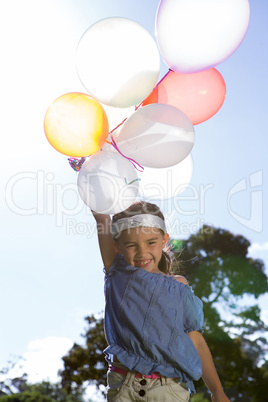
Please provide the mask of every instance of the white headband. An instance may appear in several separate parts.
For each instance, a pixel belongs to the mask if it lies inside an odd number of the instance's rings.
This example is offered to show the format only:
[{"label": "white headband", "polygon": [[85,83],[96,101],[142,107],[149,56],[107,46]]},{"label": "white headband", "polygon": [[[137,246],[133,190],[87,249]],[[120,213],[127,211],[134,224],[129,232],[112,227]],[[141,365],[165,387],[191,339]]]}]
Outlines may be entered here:
[{"label": "white headband", "polygon": [[118,220],[114,223],[112,225],[112,234],[113,238],[117,238],[119,234],[121,231],[135,227],[147,227],[156,228],[162,230],[166,235],[167,231],[166,226],[164,220],[161,218],[155,215],[149,214],[140,214],[127,218],[122,218]]}]

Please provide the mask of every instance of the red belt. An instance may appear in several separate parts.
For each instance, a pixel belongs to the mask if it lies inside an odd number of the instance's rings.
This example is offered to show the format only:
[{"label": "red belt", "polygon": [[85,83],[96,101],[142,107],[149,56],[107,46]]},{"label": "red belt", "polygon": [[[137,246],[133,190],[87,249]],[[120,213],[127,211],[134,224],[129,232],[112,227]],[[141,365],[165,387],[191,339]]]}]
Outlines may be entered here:
[{"label": "red belt", "polygon": [[[161,377],[160,373],[156,372],[151,374],[152,375],[144,375],[138,372],[136,374],[135,372],[135,377],[140,378],[149,378],[154,379],[161,378]],[[109,370],[112,371],[116,372],[120,374],[126,375],[130,372],[128,371],[112,365],[109,365]]]}]

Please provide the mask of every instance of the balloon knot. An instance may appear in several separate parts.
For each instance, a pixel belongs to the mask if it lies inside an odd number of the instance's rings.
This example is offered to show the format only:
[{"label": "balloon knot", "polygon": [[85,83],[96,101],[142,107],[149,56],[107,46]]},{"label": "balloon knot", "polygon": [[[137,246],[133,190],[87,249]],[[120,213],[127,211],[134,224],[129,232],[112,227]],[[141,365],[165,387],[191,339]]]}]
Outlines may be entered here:
[{"label": "balloon knot", "polygon": [[85,157],[80,157],[82,158],[68,158],[69,163],[72,168],[77,172],[80,171],[81,168],[86,159]]}]

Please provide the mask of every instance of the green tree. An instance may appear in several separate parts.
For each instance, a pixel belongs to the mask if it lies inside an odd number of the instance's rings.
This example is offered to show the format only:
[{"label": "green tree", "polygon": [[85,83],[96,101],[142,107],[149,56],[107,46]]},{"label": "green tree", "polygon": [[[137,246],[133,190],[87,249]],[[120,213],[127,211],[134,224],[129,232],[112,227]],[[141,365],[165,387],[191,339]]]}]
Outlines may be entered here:
[{"label": "green tree", "polygon": [[[204,225],[198,232],[185,241],[177,240],[172,240],[172,246],[174,250],[174,270],[185,275],[196,293],[203,300],[205,317],[204,328],[204,336],[212,352],[215,364],[227,394],[232,401],[255,402],[263,402],[263,395],[268,386],[268,379],[267,362],[265,358],[265,348],[267,351],[267,341],[263,335],[267,328],[260,317],[260,306],[251,304],[245,305],[245,297],[252,296],[257,300],[259,296],[268,291],[267,278],[264,271],[264,265],[262,261],[253,259],[247,256],[250,242],[242,236],[237,236],[225,230]],[[74,344],[68,355],[64,357],[64,368],[61,372],[62,386],[70,392],[75,389],[79,389],[85,381],[93,382],[98,387],[106,383],[106,377],[107,365],[102,352],[106,345],[103,328],[103,320],[92,316],[86,318],[89,327],[84,336],[86,341],[84,346]],[[195,383],[198,394],[191,399],[198,401],[210,400],[209,393],[201,380]]]},{"label": "green tree", "polygon": [[[204,335],[213,354],[215,365],[228,395],[233,401],[263,401],[263,392],[268,386],[268,372],[265,366],[265,350],[267,350],[267,341],[263,334],[268,330],[260,317],[261,312],[258,305],[246,304],[249,295],[257,300],[259,296],[268,291],[267,277],[264,270],[264,265],[262,261],[253,259],[247,256],[250,242],[242,236],[236,236],[225,230],[205,225],[194,235],[184,242],[173,240],[172,244],[174,251],[175,262],[174,267],[178,273],[184,273],[196,293],[203,300],[205,317],[204,328]],[[201,380],[196,385],[197,390],[209,399],[208,393]]]},{"label": "green tree", "polygon": [[47,381],[34,384],[28,384],[27,379],[27,374],[24,374],[20,377],[8,378],[9,370],[15,365],[11,362],[11,366],[0,370],[0,374],[4,374],[6,378],[0,382],[0,401],[3,402],[83,402],[83,389],[76,390],[70,393],[59,384],[53,384]]},{"label": "green tree", "polygon": [[107,362],[104,357],[103,351],[107,346],[107,344],[104,333],[103,318],[97,318],[93,315],[92,315],[85,318],[89,327],[85,334],[81,336],[85,337],[86,343],[84,347],[75,343],[67,355],[63,357],[64,365],[64,370],[60,371],[59,373],[62,379],[62,386],[69,392],[78,389],[87,381],[97,386],[98,387],[106,385]]},{"label": "green tree", "polygon": [[66,390],[62,388],[60,384],[52,384],[48,381],[44,381],[36,384],[29,384],[25,383],[24,387],[16,392],[9,395],[4,395],[0,396],[0,401],[3,402],[84,402],[82,390],[67,394],[69,393]]}]

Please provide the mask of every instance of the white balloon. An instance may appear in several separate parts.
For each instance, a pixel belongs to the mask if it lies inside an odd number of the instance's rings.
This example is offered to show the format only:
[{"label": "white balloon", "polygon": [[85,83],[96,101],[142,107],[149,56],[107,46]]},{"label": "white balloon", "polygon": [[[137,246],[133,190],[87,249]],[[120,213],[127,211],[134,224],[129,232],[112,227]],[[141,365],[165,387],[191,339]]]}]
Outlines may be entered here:
[{"label": "white balloon", "polygon": [[148,201],[163,200],[173,198],[183,192],[188,186],[191,180],[193,171],[193,165],[192,156],[188,155],[183,161],[176,165],[171,167],[159,169],[149,168],[145,168],[143,172],[139,173],[140,181],[139,193],[139,197]]},{"label": "white balloon", "polygon": [[232,54],[238,47],[241,43],[246,33],[249,24],[250,12],[249,0],[162,0],[159,5],[156,17],[156,35],[160,53],[166,63],[171,70],[182,73],[190,73],[197,72],[211,68],[222,62]]},{"label": "white balloon", "polygon": [[141,165],[156,168],[160,168],[172,166],[182,161],[190,152],[194,144],[194,128],[189,118],[181,111],[175,107],[168,105],[159,103],[147,105],[140,108],[129,117],[123,125],[115,139],[119,150],[125,155],[133,159]]},{"label": "white balloon", "polygon": [[120,212],[129,207],[135,200],[138,193],[139,185],[139,180],[137,172],[131,163],[117,152],[99,151],[94,154],[83,164],[78,176],[78,191],[84,203],[96,212],[106,214],[112,214]]},{"label": "white balloon", "polygon": [[80,79],[83,85],[91,96],[103,103],[111,106],[123,108],[139,104],[148,96],[155,86],[157,82],[160,70],[160,57],[157,45],[153,38],[147,30],[136,22],[129,19],[117,17],[112,17],[101,20],[89,27],[80,40],[77,48],[76,61],[77,71]]}]

